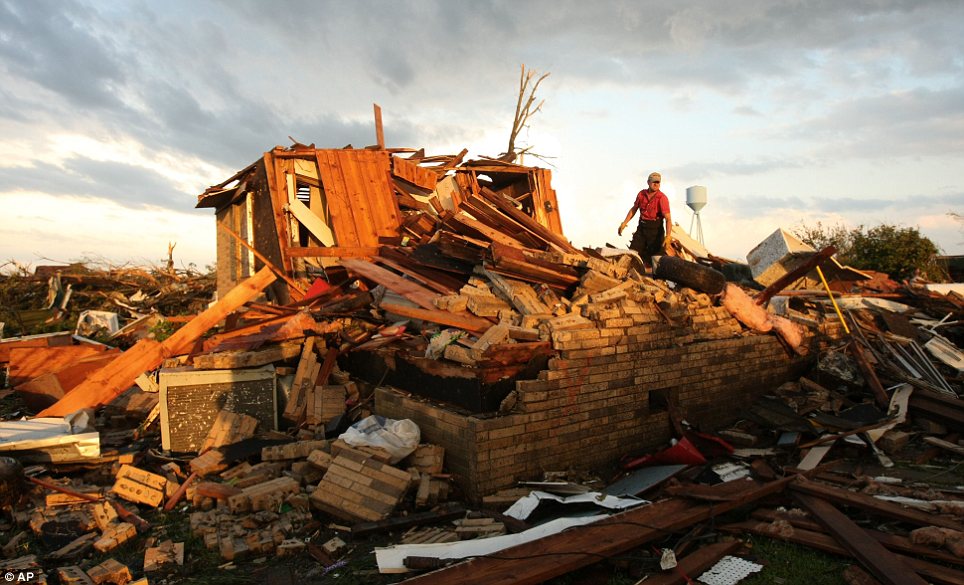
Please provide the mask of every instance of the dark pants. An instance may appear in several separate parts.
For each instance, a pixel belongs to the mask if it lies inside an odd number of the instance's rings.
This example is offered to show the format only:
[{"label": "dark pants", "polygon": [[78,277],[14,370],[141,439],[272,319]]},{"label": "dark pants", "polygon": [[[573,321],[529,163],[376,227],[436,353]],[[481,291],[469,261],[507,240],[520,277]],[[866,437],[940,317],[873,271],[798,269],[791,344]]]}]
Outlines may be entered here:
[{"label": "dark pants", "polygon": [[633,235],[630,248],[638,252],[643,260],[648,263],[651,256],[663,254],[663,241],[665,236],[664,225],[664,221],[662,219],[650,221],[642,219]]}]

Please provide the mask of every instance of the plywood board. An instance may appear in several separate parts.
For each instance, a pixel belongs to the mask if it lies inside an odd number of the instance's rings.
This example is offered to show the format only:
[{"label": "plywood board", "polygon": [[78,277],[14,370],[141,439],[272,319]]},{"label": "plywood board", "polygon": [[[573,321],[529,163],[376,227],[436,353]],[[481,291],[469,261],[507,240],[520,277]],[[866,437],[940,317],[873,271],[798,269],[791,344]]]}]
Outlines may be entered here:
[{"label": "plywood board", "polygon": [[15,386],[45,373],[55,372],[80,359],[99,354],[111,348],[103,345],[85,344],[59,347],[17,348],[11,350],[8,374],[8,385]]}]

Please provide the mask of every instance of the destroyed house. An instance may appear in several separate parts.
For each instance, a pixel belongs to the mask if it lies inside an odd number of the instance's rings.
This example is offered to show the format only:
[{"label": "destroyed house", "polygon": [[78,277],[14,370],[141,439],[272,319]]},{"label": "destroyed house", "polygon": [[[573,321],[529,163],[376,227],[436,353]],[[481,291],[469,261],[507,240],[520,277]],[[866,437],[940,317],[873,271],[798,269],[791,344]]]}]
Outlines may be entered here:
[{"label": "destroyed house", "polygon": [[[553,469],[600,469],[631,453],[657,447],[673,437],[672,421],[682,419],[707,430],[735,419],[747,403],[801,372],[812,360],[806,354],[840,329],[832,319],[802,333],[789,320],[774,328],[747,327],[732,308],[718,304],[722,287],[707,293],[646,275],[633,255],[576,248],[564,238],[549,171],[490,159],[462,161],[464,155],[432,157],[407,149],[323,149],[298,145],[288,149],[276,147],[253,164],[199,196],[198,206],[216,209],[218,228],[218,290],[228,290],[266,264],[281,277],[268,292],[271,300],[312,308],[308,286],[341,271],[344,282],[362,282],[363,301],[332,301],[326,306],[364,310],[373,304],[386,324],[408,319],[413,335],[371,336],[343,331],[327,352],[320,343],[311,360],[315,367],[337,353],[339,366],[370,388],[375,413],[394,419],[411,419],[421,428],[423,440],[445,447],[447,468],[471,500]],[[304,420],[307,391],[297,379],[288,395],[278,397],[289,421]]]},{"label": "destroyed house", "polygon": [[[218,294],[223,294],[248,277],[266,260],[296,277],[308,277],[344,258],[377,256],[379,247],[427,243],[442,225],[449,225],[474,236],[486,238],[490,231],[464,211],[483,189],[507,198],[553,234],[562,235],[561,221],[549,170],[484,159],[460,164],[467,151],[455,156],[425,157],[423,152],[406,149],[322,149],[298,145],[288,149],[278,147],[222,183],[211,187],[198,197],[197,208],[214,208],[217,216]],[[274,289],[279,300],[287,300],[287,291],[282,284]]]}]

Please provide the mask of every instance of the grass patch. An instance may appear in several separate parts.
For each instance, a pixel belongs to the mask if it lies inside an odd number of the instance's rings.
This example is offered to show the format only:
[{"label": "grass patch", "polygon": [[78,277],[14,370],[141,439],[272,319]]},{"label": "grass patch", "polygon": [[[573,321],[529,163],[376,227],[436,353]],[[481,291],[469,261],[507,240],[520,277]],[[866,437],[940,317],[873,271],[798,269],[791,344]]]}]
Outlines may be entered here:
[{"label": "grass patch", "polygon": [[762,571],[749,577],[740,583],[744,585],[847,585],[842,576],[843,570],[853,562],[826,554],[803,546],[763,537],[751,536],[748,543],[752,546],[753,560],[765,565]]}]

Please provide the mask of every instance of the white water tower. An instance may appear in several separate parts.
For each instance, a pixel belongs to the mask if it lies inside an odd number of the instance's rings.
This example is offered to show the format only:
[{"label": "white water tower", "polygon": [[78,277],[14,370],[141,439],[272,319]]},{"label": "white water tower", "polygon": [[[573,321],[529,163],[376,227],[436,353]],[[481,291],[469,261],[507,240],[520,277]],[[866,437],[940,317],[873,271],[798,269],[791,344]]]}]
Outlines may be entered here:
[{"label": "white water tower", "polygon": [[[707,189],[703,186],[691,186],[686,189],[686,205],[693,210],[694,214],[691,220],[691,225],[689,231],[689,235],[697,240],[700,244],[704,244],[704,239],[701,222],[700,212],[707,202]],[[696,226],[696,234],[694,235],[693,229],[694,221]]]}]

